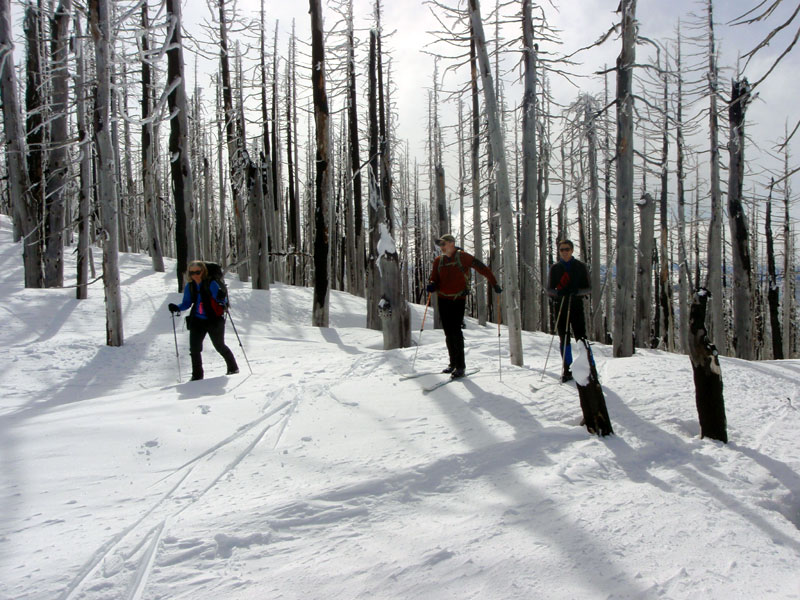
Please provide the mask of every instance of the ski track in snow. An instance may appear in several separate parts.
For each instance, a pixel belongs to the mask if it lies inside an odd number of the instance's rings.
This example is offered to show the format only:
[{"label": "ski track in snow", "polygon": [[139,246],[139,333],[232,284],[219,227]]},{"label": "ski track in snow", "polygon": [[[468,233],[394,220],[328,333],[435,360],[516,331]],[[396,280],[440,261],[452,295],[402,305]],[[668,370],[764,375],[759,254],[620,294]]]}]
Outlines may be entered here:
[{"label": "ski track in snow", "polygon": [[[82,588],[90,587],[92,578],[112,554],[118,554],[128,561],[136,554],[141,554],[134,576],[124,597],[131,600],[140,599],[157,557],[159,546],[171,523],[184,511],[201,500],[225,477],[233,472],[236,468],[255,448],[274,426],[278,429],[272,448],[278,444],[299,398],[294,397],[289,401],[284,401],[255,420],[240,427],[238,431],[176,469],[171,475],[183,473],[174,486],[136,522],[119,532],[94,552],[88,563],[81,568],[78,575],[59,598],[63,600],[74,600]],[[206,481],[198,480],[192,481],[193,485],[201,484],[201,491],[187,492],[188,496],[178,496],[184,485],[195,470],[200,470],[197,464],[207,458],[209,462],[226,447],[247,441],[245,447],[240,450],[234,449],[235,454],[232,459],[214,474],[205,477]],[[276,414],[277,419],[256,432],[249,441],[245,438],[251,431]],[[103,572],[102,578],[105,585],[111,577],[110,572]],[[280,397],[287,389],[291,392],[293,385],[273,395]],[[125,544],[134,546],[129,552],[124,549]],[[268,400],[265,409],[273,402]],[[157,525],[149,526],[154,520]]]}]

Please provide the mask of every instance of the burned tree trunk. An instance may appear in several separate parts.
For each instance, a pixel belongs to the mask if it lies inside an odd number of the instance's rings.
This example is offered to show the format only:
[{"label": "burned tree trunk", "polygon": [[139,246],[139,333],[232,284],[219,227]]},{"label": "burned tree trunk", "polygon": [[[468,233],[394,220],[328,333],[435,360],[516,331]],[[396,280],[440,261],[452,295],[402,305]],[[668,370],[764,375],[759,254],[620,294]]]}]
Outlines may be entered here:
[{"label": "burned tree trunk", "polygon": [[571,367],[578,391],[584,421],[588,432],[603,437],[613,434],[613,430],[608,413],[604,395],[599,379],[593,355],[588,340],[585,338],[578,340],[578,344]]},{"label": "burned tree trunk", "polygon": [[532,331],[541,328],[540,320],[540,307],[541,287],[537,282],[536,223],[536,214],[538,206],[538,161],[536,135],[537,118],[536,97],[536,63],[538,47],[533,40],[534,33],[533,28],[531,0],[523,0],[522,12],[524,80],[525,84],[522,107],[523,115],[523,161],[522,222],[520,234],[520,292],[522,300],[522,329]]},{"label": "burned tree trunk", "polygon": [[381,274],[379,265],[378,246],[380,239],[380,220],[378,212],[380,197],[380,190],[378,186],[379,172],[379,149],[377,87],[377,36],[373,30],[370,37],[369,70],[369,143],[368,178],[368,226],[367,230],[368,250],[366,272],[367,328],[377,330],[382,330],[382,324],[378,312],[381,290]]},{"label": "burned tree trunk", "polygon": [[156,170],[154,146],[155,142],[151,99],[154,93],[151,87],[150,43],[148,3],[146,0],[142,5],[142,30],[141,34],[142,54],[142,127],[141,136],[142,158],[142,176],[147,237],[147,247],[150,254],[154,270],[158,272],[164,272],[165,268],[163,258],[161,240],[157,224],[158,206],[158,196],[156,188]]},{"label": "burned tree trunk", "polygon": [[88,295],[88,276],[91,257],[90,238],[90,218],[92,163],[92,145],[87,119],[85,85],[85,50],[86,44],[82,32],[80,16],[76,15],[75,20],[75,42],[76,64],[75,90],[76,102],[76,121],[78,136],[79,156],[79,174],[78,231],[76,299],[86,299]]},{"label": "burned tree trunk", "polygon": [[779,294],[772,228],[771,224],[773,180],[769,189],[769,196],[767,200],[765,222],[766,246],[768,269],[768,290],[767,294],[772,345],[772,359],[784,359],[781,325],[779,310]]},{"label": "burned tree trunk", "polygon": [[350,292],[360,296],[365,295],[365,260],[366,254],[363,227],[361,160],[360,156],[357,105],[356,65],[354,48],[355,44],[352,9],[352,0],[348,4],[348,15],[347,22],[348,32],[347,85],[347,109],[348,147],[351,175],[348,179],[352,197],[352,206],[353,238],[348,246],[352,249],[352,261],[350,265]]},{"label": "burned tree trunk", "polygon": [[519,294],[516,244],[508,174],[499,108],[490,66],[478,0],[469,0],[469,15],[479,63],[487,115],[489,123],[489,137],[494,156],[494,170],[496,177],[497,193],[502,231],[502,242],[497,249],[502,252],[502,256],[506,291],[504,295],[505,304],[504,319],[508,326],[509,346],[511,363],[516,366],[523,365],[523,353],[521,335],[520,292]]},{"label": "burned tree trunk", "polygon": [[639,203],[641,227],[638,254],[636,288],[636,346],[643,348],[651,348],[652,296],[652,286],[651,275],[653,259],[655,203],[649,193],[645,193]]},{"label": "burned tree trunk", "polygon": [[172,189],[175,206],[176,222],[177,275],[179,292],[183,290],[185,273],[190,260],[195,258],[196,252],[193,199],[193,175],[189,148],[188,103],[185,91],[185,84],[182,42],[182,21],[180,0],[167,0],[166,7],[171,34],[170,48],[167,52],[168,62],[168,105],[171,114],[169,144]]},{"label": "burned tree trunk", "polygon": [[748,225],[746,216],[742,203],[744,174],[745,112],[750,99],[750,89],[748,81],[744,79],[733,81],[729,109],[730,132],[729,153],[730,158],[728,190],[728,209],[733,261],[733,285],[734,329],[735,334],[734,345],[737,357],[748,360],[754,359],[753,322],[751,304],[753,296],[752,271]]},{"label": "burned tree trunk", "polygon": [[[41,234],[41,228],[38,224],[45,216],[46,180],[44,170],[47,157],[45,151],[46,137],[45,133],[49,128],[46,117],[44,74],[42,55],[43,51],[42,0],[27,1],[23,24],[26,40],[26,78],[25,95],[26,117],[27,161],[28,180],[30,185],[29,192],[36,215],[36,234],[30,239],[26,240],[26,244],[36,244],[40,247],[37,251],[42,254],[42,261],[46,260],[44,249],[45,235]],[[45,267],[41,283],[46,284],[47,271]]]},{"label": "burned tree trunk", "polygon": [[727,428],[723,392],[723,384],[719,360],[718,351],[709,338],[705,323],[709,292],[704,288],[700,288],[694,295],[690,311],[689,338],[686,342],[692,366],[695,386],[695,395],[702,437],[708,437],[727,443]]},{"label": "burned tree trunk", "polygon": [[43,281],[41,247],[38,238],[38,212],[30,192],[30,183],[25,164],[26,147],[24,133],[22,111],[19,103],[18,90],[13,51],[13,40],[10,10],[10,0],[0,0],[0,97],[2,101],[4,143],[6,151],[6,163],[9,193],[12,200],[15,229],[21,236],[24,267],[25,287],[40,288]]},{"label": "burned tree trunk", "polygon": [[63,283],[63,262],[65,215],[65,190],[67,183],[68,161],[68,129],[67,122],[68,100],[68,63],[69,41],[68,37],[71,8],[71,0],[61,0],[51,23],[52,39],[51,43],[53,115],[51,134],[52,149],[50,153],[49,177],[50,181],[48,186],[51,190],[46,207],[46,244],[44,266],[46,287],[61,287]]},{"label": "burned tree trunk", "polygon": [[[473,208],[473,254],[476,259],[483,261],[483,244],[482,221],[480,194],[480,168],[479,164],[480,152],[480,113],[478,89],[478,72],[474,38],[471,35],[470,44],[471,93],[472,104],[471,119],[471,148],[470,152],[471,168],[471,185]],[[484,278],[478,277],[475,290],[476,306],[479,325],[485,326],[487,319],[487,305]]]},{"label": "burned tree trunk", "polygon": [[321,0],[310,0],[312,40],[312,67],[311,72],[316,130],[316,162],[314,228],[314,291],[312,313],[312,325],[320,327],[328,327],[329,319],[329,212],[331,181],[331,167],[329,159],[330,139],[329,109],[325,83],[324,39]]},{"label": "burned tree trunk", "polygon": [[121,346],[123,342],[122,302],[119,276],[118,221],[118,191],[115,175],[115,151],[111,141],[110,123],[111,119],[111,83],[110,68],[112,35],[109,0],[90,0],[89,5],[90,28],[95,47],[95,59],[97,74],[96,103],[94,117],[94,136],[97,155],[97,193],[102,202],[101,215],[104,236],[103,245],[103,277],[105,297],[107,346]]},{"label": "burned tree trunk", "polygon": [[614,327],[613,344],[615,357],[627,357],[633,354],[632,332],[634,315],[635,263],[633,212],[633,149],[634,139],[633,134],[634,108],[632,88],[635,57],[636,25],[635,18],[636,0],[622,0],[620,4],[623,46],[617,61],[617,152],[616,161],[617,201],[617,259],[616,300],[614,308]]},{"label": "burned tree trunk", "polygon": [[236,120],[233,104],[233,95],[231,83],[230,66],[228,40],[228,28],[225,5],[225,0],[219,0],[220,56],[222,95],[225,125],[225,137],[228,154],[229,174],[231,190],[231,208],[236,234],[235,259],[240,280],[246,282],[249,278],[249,263],[245,258],[247,251],[247,232],[245,210],[242,197],[242,185],[244,173],[241,167],[243,163],[242,159],[243,141],[237,138],[236,127]]},{"label": "burned tree trunk", "polygon": [[708,266],[707,275],[707,286],[711,295],[712,311],[711,333],[716,340],[721,353],[727,354],[727,335],[725,324],[722,263],[725,255],[722,237],[722,221],[724,217],[720,184],[719,143],[719,117],[717,104],[718,96],[718,73],[714,33],[713,0],[707,0],[707,7],[709,30],[709,47],[708,51],[709,65],[708,77],[710,106],[709,111],[711,216],[709,227],[707,253]]}]

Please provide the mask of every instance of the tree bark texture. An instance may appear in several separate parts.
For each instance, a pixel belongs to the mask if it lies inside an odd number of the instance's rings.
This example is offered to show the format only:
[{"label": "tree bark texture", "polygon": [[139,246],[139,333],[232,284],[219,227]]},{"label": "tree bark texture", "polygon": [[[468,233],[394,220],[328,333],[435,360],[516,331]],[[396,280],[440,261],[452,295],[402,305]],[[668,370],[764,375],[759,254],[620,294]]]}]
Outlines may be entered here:
[{"label": "tree bark texture", "polygon": [[84,299],[88,298],[88,280],[89,264],[91,259],[90,236],[90,217],[92,177],[92,144],[87,117],[85,86],[85,52],[86,44],[82,32],[80,16],[75,15],[75,54],[76,70],[75,85],[76,107],[76,121],[78,133],[79,161],[78,237],[76,299]]},{"label": "tree bark texture", "polygon": [[9,193],[12,204],[15,230],[21,234],[24,269],[25,287],[40,288],[43,283],[42,260],[38,226],[38,212],[30,192],[30,183],[25,163],[26,149],[22,110],[19,102],[18,89],[13,52],[14,47],[11,20],[10,0],[0,0],[0,60],[0,99],[2,99],[3,125]]},{"label": "tree bark texture", "polygon": [[487,50],[478,0],[469,0],[470,19],[478,57],[484,93],[484,98],[489,125],[489,139],[493,149],[498,201],[502,228],[502,243],[497,251],[502,251],[505,291],[503,295],[505,302],[504,314],[507,325],[511,363],[516,366],[523,366],[523,353],[521,335],[520,293],[519,295],[516,244],[504,142],[499,110]]},{"label": "tree bark texture", "polygon": [[690,335],[686,342],[692,366],[695,388],[695,395],[702,437],[708,437],[727,443],[727,427],[723,393],[723,383],[718,353],[710,339],[705,324],[708,301],[708,291],[701,287],[694,295],[690,311]]},{"label": "tree bark texture", "polygon": [[97,83],[94,118],[94,135],[97,158],[97,192],[101,202],[101,217],[103,232],[103,276],[106,311],[106,335],[107,345],[120,346],[124,343],[121,295],[119,275],[118,224],[118,191],[115,174],[116,157],[111,138],[110,124],[111,116],[111,78],[110,74],[111,44],[110,6],[108,0],[90,0],[89,5],[90,30],[95,47],[95,58]]},{"label": "tree bark texture", "polygon": [[651,325],[652,319],[652,282],[651,277],[653,261],[655,202],[649,193],[645,193],[638,204],[640,211],[640,237],[637,256],[636,301],[636,346],[642,348],[650,348],[652,337]]},{"label": "tree bark texture", "polygon": [[766,207],[765,224],[767,263],[767,297],[770,327],[771,332],[772,359],[784,359],[782,332],[779,305],[779,289],[777,281],[777,274],[772,226],[772,196],[774,179],[770,186]]},{"label": "tree bark texture", "polygon": [[537,82],[536,63],[538,47],[534,42],[534,36],[532,16],[532,0],[523,0],[522,13],[524,84],[524,91],[522,103],[523,155],[522,210],[520,238],[520,293],[522,301],[522,329],[530,331],[541,329],[540,316],[541,286],[537,281],[536,217],[538,205],[538,159],[536,133],[537,121],[536,91]]},{"label": "tree bark texture", "polygon": [[156,185],[156,170],[154,146],[153,108],[151,100],[153,96],[150,60],[150,44],[148,2],[144,1],[141,8],[142,22],[141,42],[143,59],[142,64],[142,129],[141,133],[142,159],[141,171],[144,196],[145,214],[147,234],[147,248],[150,255],[154,271],[161,272],[165,270],[163,258],[161,239],[158,227],[158,197]]},{"label": "tree bark texture", "polygon": [[718,72],[716,60],[713,13],[713,0],[707,0],[708,30],[709,88],[710,182],[711,204],[711,219],[709,225],[707,257],[707,287],[711,295],[711,325],[710,330],[719,351],[724,356],[727,352],[727,333],[725,327],[725,320],[722,265],[724,258],[724,247],[722,241],[722,233],[723,211],[720,184],[718,106]]},{"label": "tree bark texture", "polygon": [[632,87],[635,58],[636,24],[635,18],[636,0],[621,0],[620,4],[622,28],[622,50],[617,60],[617,97],[616,101],[617,121],[616,189],[617,213],[617,262],[616,299],[614,309],[613,353],[615,357],[627,357],[633,354],[633,322],[634,316],[635,262],[633,199],[633,142],[634,121]]},{"label": "tree bark texture", "polygon": [[69,79],[68,67],[69,51],[69,27],[72,7],[71,0],[61,0],[51,21],[52,100],[51,149],[49,157],[49,198],[46,204],[46,243],[44,265],[46,287],[61,287],[63,283],[63,259],[65,220],[65,189],[67,184],[68,166],[68,126],[67,122]]},{"label": "tree bark texture", "polygon": [[329,210],[331,185],[330,144],[330,119],[325,80],[325,66],[323,25],[321,0],[309,0],[310,7],[312,38],[312,65],[311,74],[316,132],[316,165],[314,221],[315,225],[314,238],[314,288],[312,314],[312,325],[320,327],[329,327]]},{"label": "tree bark texture", "polygon": [[753,336],[753,320],[751,303],[754,296],[750,247],[750,237],[746,214],[743,205],[745,122],[745,112],[750,100],[750,89],[747,78],[732,81],[731,97],[729,107],[730,138],[729,149],[728,210],[733,260],[733,272],[734,346],[737,357],[748,360],[755,359],[755,348]]},{"label": "tree bark texture", "polygon": [[171,179],[176,218],[177,279],[179,292],[183,290],[188,262],[196,258],[197,252],[195,237],[193,196],[194,182],[189,147],[188,104],[185,88],[184,66],[181,29],[182,25],[181,0],[166,0],[166,7],[171,35],[169,48],[167,52],[168,64],[167,84],[170,91],[168,95],[168,104],[170,112],[170,127],[169,146]]},{"label": "tree bark texture", "polygon": [[[471,187],[473,207],[473,247],[474,257],[483,262],[483,224],[481,208],[480,179],[480,113],[478,83],[479,79],[474,37],[470,37],[471,97],[472,101],[471,122],[471,147],[470,151],[471,169]],[[485,326],[487,321],[486,287],[483,278],[478,277],[475,283],[475,298],[479,326]]]}]

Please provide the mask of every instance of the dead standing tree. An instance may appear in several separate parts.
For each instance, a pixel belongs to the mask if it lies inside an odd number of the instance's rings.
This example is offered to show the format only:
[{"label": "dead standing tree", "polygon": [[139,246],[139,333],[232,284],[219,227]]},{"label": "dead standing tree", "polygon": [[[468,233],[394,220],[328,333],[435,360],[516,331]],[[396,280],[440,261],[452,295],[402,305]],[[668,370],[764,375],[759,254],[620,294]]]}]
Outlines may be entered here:
[{"label": "dead standing tree", "polygon": [[652,336],[651,326],[652,320],[652,283],[651,276],[653,261],[655,202],[649,193],[645,193],[639,202],[641,228],[637,260],[636,310],[635,321],[636,346],[642,348],[650,348]]},{"label": "dead standing tree", "polygon": [[325,83],[325,54],[321,0],[309,0],[311,20],[312,42],[312,64],[311,72],[316,130],[316,161],[314,224],[314,288],[312,312],[312,325],[320,327],[328,327],[329,319],[329,225],[330,217],[329,212],[331,184],[330,141],[330,118]]},{"label": "dead standing tree", "polygon": [[189,146],[188,105],[185,88],[182,34],[181,0],[166,0],[166,6],[169,31],[168,35],[169,47],[167,51],[168,65],[167,85],[168,89],[168,104],[170,112],[170,130],[169,143],[171,178],[176,218],[175,234],[176,238],[178,291],[182,291],[185,283],[184,279],[189,260],[195,258],[197,249],[195,241],[194,210],[192,201],[193,189],[193,176]]},{"label": "dead standing tree", "polygon": [[[394,238],[391,165],[388,132],[388,113],[384,94],[382,58],[381,27],[380,21],[381,9],[379,0],[375,4],[376,26],[371,32],[370,57],[369,65],[377,70],[370,73],[370,103],[378,102],[376,111],[374,106],[370,106],[370,148],[377,146],[377,155],[370,163],[370,205],[374,207],[377,218],[378,232],[370,231],[370,240],[377,240],[376,248],[370,248],[370,254],[375,253],[380,274],[381,296],[378,302],[385,350],[411,346],[410,310],[403,294],[400,259]],[[372,87],[377,84],[377,98]],[[377,138],[377,145],[372,139]]]},{"label": "dead standing tree", "polygon": [[633,98],[632,87],[635,58],[636,32],[635,10],[637,0],[622,0],[620,4],[622,35],[622,49],[617,61],[617,96],[616,100],[617,122],[616,190],[617,198],[617,260],[616,301],[614,307],[614,330],[613,341],[615,357],[625,357],[633,355],[633,338],[635,271],[635,260],[633,209]]},{"label": "dead standing tree", "polygon": [[150,254],[154,270],[161,273],[165,270],[162,252],[161,238],[158,226],[158,199],[156,183],[156,176],[154,126],[153,122],[154,118],[152,100],[153,94],[152,81],[152,68],[150,62],[150,25],[148,7],[148,1],[143,1],[141,9],[142,26],[141,35],[142,73],[142,128],[141,133],[142,177],[144,197],[144,204],[147,234],[147,247]]},{"label": "dead standing tree", "polygon": [[67,122],[68,96],[69,23],[72,6],[71,0],[61,0],[52,19],[51,26],[52,38],[51,42],[53,118],[51,129],[50,173],[48,186],[51,190],[47,204],[46,221],[46,244],[44,264],[45,280],[46,287],[61,287],[63,283],[63,261],[65,218],[65,207],[68,166],[68,126]]},{"label": "dead standing tree", "polygon": [[10,0],[0,0],[0,96],[2,100],[3,124],[9,193],[12,199],[15,231],[22,239],[25,287],[38,288],[42,287],[43,280],[41,246],[39,242],[38,213],[30,193],[30,184],[25,164],[26,147],[23,124],[23,117],[19,101],[18,90],[13,51],[14,46],[12,33]]},{"label": "dead standing tree", "polygon": [[110,123],[111,119],[111,47],[112,41],[109,0],[89,0],[90,31],[94,42],[97,84],[94,117],[94,137],[97,156],[97,192],[101,202],[101,216],[103,231],[103,278],[105,295],[107,344],[111,346],[119,346],[123,345],[122,308],[119,273],[118,226],[118,193],[115,175],[116,156],[111,139]]},{"label": "dead standing tree", "polygon": [[493,151],[499,209],[500,209],[503,264],[505,274],[504,281],[506,286],[505,301],[505,316],[508,327],[509,345],[512,365],[523,366],[523,356],[521,334],[521,323],[516,244],[508,175],[503,136],[498,105],[494,86],[478,0],[469,0],[469,15],[479,63],[487,116],[489,123],[489,138]]},{"label": "dead standing tree", "polygon": [[692,366],[695,386],[695,394],[701,432],[701,437],[708,437],[727,443],[727,427],[723,393],[723,384],[718,352],[709,338],[705,323],[708,300],[708,290],[701,288],[695,293],[690,310],[690,335],[686,342]]},{"label": "dead standing tree", "polygon": [[755,359],[755,348],[753,336],[753,320],[751,302],[753,297],[752,270],[748,225],[743,203],[745,125],[745,112],[751,99],[750,88],[747,78],[732,81],[732,88],[729,106],[730,139],[729,146],[730,163],[729,167],[728,200],[729,223],[731,234],[733,261],[734,346],[737,357],[748,360]]},{"label": "dead standing tree", "polygon": [[522,102],[523,154],[522,214],[520,237],[520,293],[523,300],[522,309],[522,328],[531,331],[541,328],[544,324],[540,322],[540,306],[542,287],[537,275],[536,219],[538,204],[538,159],[536,135],[537,121],[537,107],[536,103],[537,85],[537,57],[538,47],[534,42],[534,31],[531,0],[523,0],[522,12],[524,82],[524,93]]},{"label": "dead standing tree", "polygon": [[719,72],[717,65],[713,13],[713,0],[707,0],[708,32],[708,75],[710,156],[711,221],[709,227],[707,257],[708,262],[707,285],[711,298],[711,333],[716,342],[719,352],[724,355],[727,351],[725,320],[722,265],[724,256],[724,247],[722,241],[722,229],[723,211],[720,185],[718,88]]},{"label": "dead standing tree", "polygon": [[218,0],[220,57],[220,62],[223,108],[225,123],[225,135],[228,157],[232,209],[236,234],[236,250],[235,257],[239,279],[245,283],[249,278],[249,264],[245,259],[247,252],[247,224],[242,195],[243,172],[241,168],[242,162],[243,141],[238,138],[236,130],[236,117],[234,112],[230,68],[228,34],[228,21],[226,13],[226,0]]}]

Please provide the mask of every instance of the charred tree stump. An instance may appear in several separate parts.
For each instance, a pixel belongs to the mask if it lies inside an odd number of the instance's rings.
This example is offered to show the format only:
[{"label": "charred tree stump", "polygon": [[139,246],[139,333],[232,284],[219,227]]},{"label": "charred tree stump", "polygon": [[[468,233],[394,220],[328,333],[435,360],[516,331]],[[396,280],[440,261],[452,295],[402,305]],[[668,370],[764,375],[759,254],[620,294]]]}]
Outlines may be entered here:
[{"label": "charred tree stump", "polygon": [[593,355],[588,340],[584,338],[576,341],[583,346],[579,354],[577,352],[571,367],[578,391],[584,422],[588,432],[603,437],[613,434],[613,430],[608,413],[603,391],[600,384]]},{"label": "charred tree stump", "polygon": [[705,323],[707,305],[710,294],[707,289],[701,288],[694,294],[689,317],[689,337],[687,344],[692,365],[695,385],[695,394],[701,432],[701,437],[708,437],[728,443],[727,428],[723,394],[723,384],[719,360],[718,351],[709,338]]}]

